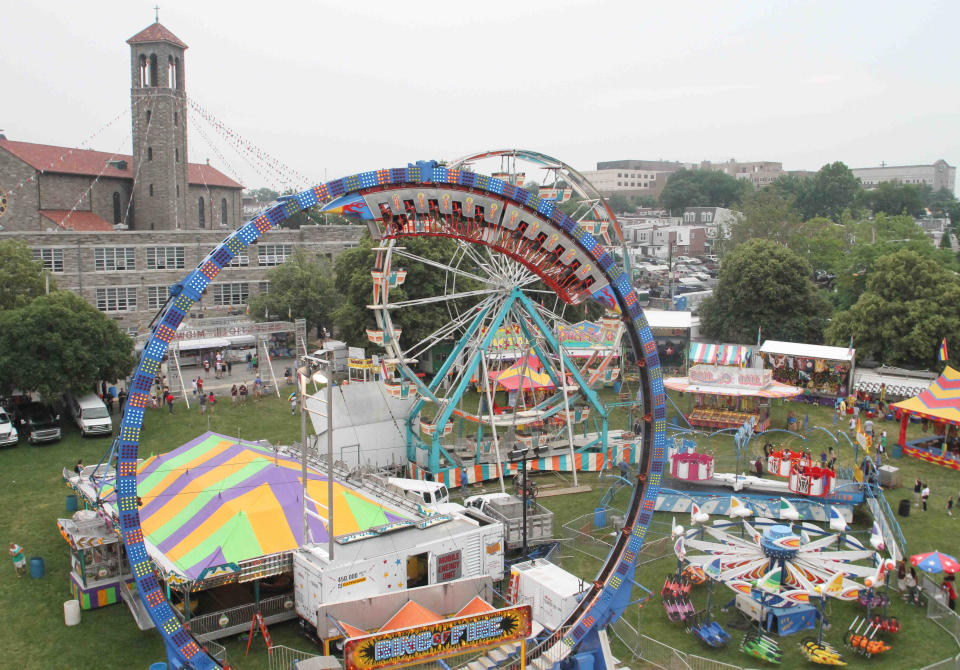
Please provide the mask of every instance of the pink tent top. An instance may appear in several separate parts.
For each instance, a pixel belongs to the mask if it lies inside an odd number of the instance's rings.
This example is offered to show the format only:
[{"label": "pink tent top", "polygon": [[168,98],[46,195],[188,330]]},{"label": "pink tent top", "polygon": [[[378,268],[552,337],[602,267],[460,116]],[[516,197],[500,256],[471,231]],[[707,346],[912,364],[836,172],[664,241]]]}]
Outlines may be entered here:
[{"label": "pink tent top", "polygon": [[490,604],[478,596],[476,596],[452,617],[454,618],[488,612],[494,609]]},{"label": "pink tent top", "polygon": [[443,619],[443,617],[429,609],[413,601],[409,601],[378,630],[382,631],[396,630],[398,629],[429,624]]}]

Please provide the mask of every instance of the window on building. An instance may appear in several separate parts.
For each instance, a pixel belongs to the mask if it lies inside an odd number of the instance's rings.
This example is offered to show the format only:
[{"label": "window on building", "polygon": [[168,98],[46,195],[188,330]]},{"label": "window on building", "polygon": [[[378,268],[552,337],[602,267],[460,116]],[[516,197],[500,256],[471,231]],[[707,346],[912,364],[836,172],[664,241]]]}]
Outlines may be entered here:
[{"label": "window on building", "polygon": [[165,246],[163,247],[150,247],[146,248],[146,268],[149,270],[161,270],[184,269],[185,265],[184,246]]},{"label": "window on building", "polygon": [[136,269],[135,264],[135,255],[133,247],[98,247],[94,249],[95,271],[131,271]]},{"label": "window on building", "polygon": [[278,244],[274,245],[259,245],[258,250],[258,265],[263,266],[276,266],[282,264],[292,253],[293,245],[283,244]]},{"label": "window on building", "polygon": [[228,214],[227,201],[224,197],[221,201],[221,225],[225,227],[228,225]]},{"label": "window on building", "polygon": [[176,126],[178,125],[178,112],[175,111],[173,117],[175,127]]},{"label": "window on building", "polygon": [[98,288],[96,291],[97,309],[104,312],[133,311],[137,311],[137,289],[134,287],[108,287],[106,288]]},{"label": "window on building", "polygon": [[269,293],[270,281],[262,281],[258,283],[258,293]]},{"label": "window on building", "polygon": [[151,110],[146,110],[146,120],[148,124],[150,123],[151,119]]},{"label": "window on building", "polygon": [[175,162],[179,163],[179,153],[178,148],[175,148]]},{"label": "window on building", "polygon": [[245,304],[248,300],[249,294],[249,283],[245,282],[233,282],[235,283],[213,284],[213,303],[217,306],[228,306]]},{"label": "window on building", "polygon": [[176,186],[176,196],[179,197],[180,195],[180,186],[178,183]]},{"label": "window on building", "polygon": [[64,254],[63,249],[47,248],[34,248],[32,251],[34,260],[43,264],[44,269],[56,273],[64,272]]},{"label": "window on building", "polygon": [[168,56],[168,68],[167,79],[168,87],[172,89],[179,88],[177,80],[178,72],[174,61],[173,56]]},{"label": "window on building", "polygon": [[156,54],[151,54],[150,58],[149,71],[149,86],[153,87],[157,87],[158,77],[158,60]]},{"label": "window on building", "polygon": [[121,200],[119,192],[114,192],[112,197],[113,211],[113,223],[116,225],[121,223],[122,219],[122,211]]},{"label": "window on building", "polygon": [[147,152],[147,160],[152,162],[153,158],[153,152],[152,147],[148,147]]},{"label": "window on building", "polygon": [[149,196],[152,197],[154,196],[154,187],[151,183],[149,186]]},{"label": "window on building", "polygon": [[148,79],[149,77],[147,64],[147,60],[145,55],[141,55],[139,58],[139,87],[145,87],[149,85]]},{"label": "window on building", "polygon": [[166,301],[169,294],[169,289],[165,286],[146,286],[146,308],[153,310],[160,309]]},{"label": "window on building", "polygon": [[249,256],[245,248],[230,260],[229,267],[245,267],[249,265]]},{"label": "window on building", "polygon": [[198,223],[201,228],[205,227],[205,207],[204,198],[200,196],[198,203]]}]

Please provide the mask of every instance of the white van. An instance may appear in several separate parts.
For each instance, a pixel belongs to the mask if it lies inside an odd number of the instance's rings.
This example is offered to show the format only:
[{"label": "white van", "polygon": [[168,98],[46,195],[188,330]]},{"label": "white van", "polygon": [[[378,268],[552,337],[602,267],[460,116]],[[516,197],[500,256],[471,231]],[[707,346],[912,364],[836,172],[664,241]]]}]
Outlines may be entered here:
[{"label": "white van", "polygon": [[446,513],[463,511],[464,507],[459,504],[450,502],[448,489],[444,484],[430,481],[400,478],[387,478],[388,485],[396,492],[425,509],[437,513]]},{"label": "white van", "polygon": [[82,436],[94,435],[99,436],[108,436],[112,434],[113,425],[111,417],[105,404],[96,394],[90,393],[77,398],[72,392],[67,392],[64,396],[64,402],[68,412],[80,430]]},{"label": "white van", "polygon": [[12,446],[17,444],[19,437],[18,430],[14,427],[12,418],[3,407],[0,407],[0,446]]}]

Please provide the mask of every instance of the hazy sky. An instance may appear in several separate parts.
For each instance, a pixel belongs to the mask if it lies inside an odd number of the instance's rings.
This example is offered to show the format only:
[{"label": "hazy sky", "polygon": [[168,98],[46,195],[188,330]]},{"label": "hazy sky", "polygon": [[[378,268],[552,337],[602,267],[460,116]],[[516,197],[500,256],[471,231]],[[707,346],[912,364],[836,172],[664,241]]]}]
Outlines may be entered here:
[{"label": "hazy sky", "polygon": [[[960,26],[960,2],[898,2],[592,2],[577,0],[485,0],[481,2],[271,2],[160,0],[160,22],[190,46],[185,61],[187,95],[244,138],[313,181],[428,158],[451,158],[486,149],[519,147],[541,151],[587,171],[600,159],[781,160],[785,169],[814,169],[838,159],[853,167],[934,162],[939,157],[960,165],[960,95],[955,34]],[[129,38],[153,22],[153,2],[7,2],[2,12],[0,126],[9,139],[78,146],[120,114],[85,147],[129,153]],[[211,162],[249,187],[282,185],[261,166],[253,167],[215,130],[194,114],[189,131],[190,160]]]}]

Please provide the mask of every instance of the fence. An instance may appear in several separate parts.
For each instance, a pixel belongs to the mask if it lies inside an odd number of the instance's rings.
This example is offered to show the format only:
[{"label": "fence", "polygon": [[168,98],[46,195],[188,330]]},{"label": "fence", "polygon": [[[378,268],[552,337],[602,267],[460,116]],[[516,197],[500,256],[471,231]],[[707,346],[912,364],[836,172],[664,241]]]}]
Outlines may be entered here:
[{"label": "fence", "polygon": [[[609,540],[610,527],[598,528],[593,527],[594,514],[590,513],[576,518],[563,525],[561,531],[564,549],[570,549],[586,555],[596,560],[605,561],[613,545]],[[649,540],[644,543],[638,553],[637,567],[672,553],[674,547],[671,540],[667,535],[654,540]],[[608,514],[623,515],[617,510],[609,507]]]},{"label": "fence", "polygon": [[[935,587],[939,592],[939,587],[924,574],[922,581],[923,589],[929,594],[926,617],[945,630],[960,647],[960,617],[947,605],[943,596],[937,597],[928,590]],[[922,670],[955,670],[960,669],[960,652],[954,656],[927,666]]]},{"label": "fence", "polygon": [[269,670],[293,670],[298,662],[316,657],[315,653],[301,651],[282,645],[273,645],[269,654]]},{"label": "fence", "polygon": [[204,642],[248,631],[255,613],[259,610],[262,614],[266,623],[271,624],[297,617],[293,607],[294,595],[289,593],[262,599],[259,603],[251,603],[194,617],[189,620],[189,628],[198,641]]}]

